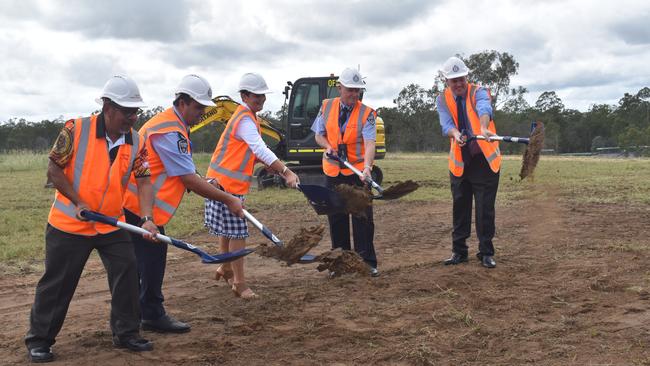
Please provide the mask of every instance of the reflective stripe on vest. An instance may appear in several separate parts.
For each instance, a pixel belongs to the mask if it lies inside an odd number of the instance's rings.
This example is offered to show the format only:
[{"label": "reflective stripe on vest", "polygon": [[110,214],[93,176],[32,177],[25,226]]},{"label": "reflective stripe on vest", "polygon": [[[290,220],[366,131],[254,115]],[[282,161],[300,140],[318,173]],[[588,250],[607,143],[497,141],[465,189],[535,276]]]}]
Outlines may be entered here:
[{"label": "reflective stripe on vest", "polygon": [[240,104],[230,119],[219,141],[211,159],[207,173],[207,177],[216,178],[219,183],[227,192],[237,194],[246,194],[253,179],[253,169],[255,156],[250,148],[246,143],[235,138],[235,134],[239,125],[244,117],[248,116],[253,120],[256,125],[258,132],[260,131],[259,123],[254,115],[249,109]]},{"label": "reflective stripe on vest", "polygon": [[[180,204],[186,188],[179,177],[169,177],[166,172],[163,162],[152,145],[151,136],[157,134],[165,134],[174,132],[181,135],[189,141],[186,127],[176,114],[173,108],[169,108],[157,114],[144,124],[140,130],[140,136],[148,151],[148,159],[151,175],[148,179],[151,181],[154,199],[153,212],[154,223],[159,226],[165,226],[174,214]],[[137,215],[141,215],[136,182],[135,177],[131,176],[128,187],[124,207]]]},{"label": "reflective stripe on vest", "polygon": [[[344,143],[347,147],[347,154],[346,159],[359,170],[363,169],[365,150],[363,138],[363,128],[370,114],[375,112],[371,108],[358,101],[353,107],[348,118],[348,125],[342,135],[338,122],[340,111],[340,98],[325,99],[322,106],[323,112],[323,118],[325,122],[326,137],[329,143],[333,147]],[[354,174],[351,170],[344,167],[341,168],[339,162],[323,156],[323,170],[326,175],[331,176],[335,176],[339,174],[348,175]],[[349,123],[352,117],[356,118],[355,123]]]},{"label": "reflective stripe on vest", "polygon": [[[465,114],[466,112],[472,134],[477,135],[481,132],[480,116],[476,110],[476,94],[480,87],[474,84],[469,84],[467,92],[465,96],[466,103]],[[498,141],[489,142],[484,140],[478,140],[477,142],[482,152],[492,171],[498,172],[500,168],[501,156]],[[456,176],[462,176],[464,169],[464,165],[462,161],[462,155],[461,148],[455,142],[453,138],[450,138],[449,169],[452,174]],[[460,130],[458,121],[456,100],[454,94],[447,88],[441,98],[442,103],[444,104],[454,121],[456,128]],[[492,119],[487,127],[491,132],[496,133],[495,125]]]},{"label": "reflective stripe on vest", "polygon": [[[99,138],[95,136],[97,129],[97,116],[74,120],[73,157],[69,165],[63,168],[64,174],[81,201],[87,204],[89,209],[99,212],[107,216],[119,219],[123,218],[122,202],[127,182],[127,178],[131,171],[140,146],[140,140],[132,129],[133,143],[120,145],[118,152],[112,163],[110,159],[106,138]],[[62,231],[77,235],[91,236],[108,233],[118,230],[116,227],[100,223],[79,220],[76,215],[76,204],[56,190],[54,200],[48,216],[48,222],[54,227]]]}]

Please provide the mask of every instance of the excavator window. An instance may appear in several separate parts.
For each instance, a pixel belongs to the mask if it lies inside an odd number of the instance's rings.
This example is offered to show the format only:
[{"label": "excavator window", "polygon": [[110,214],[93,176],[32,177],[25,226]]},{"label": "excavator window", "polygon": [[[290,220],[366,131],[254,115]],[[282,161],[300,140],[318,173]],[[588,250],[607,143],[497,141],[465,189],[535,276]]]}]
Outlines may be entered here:
[{"label": "excavator window", "polygon": [[317,116],[320,106],[320,84],[317,82],[305,82],[294,87],[294,100],[290,126],[289,125],[291,139],[305,139],[311,132],[310,128],[313,121]]}]

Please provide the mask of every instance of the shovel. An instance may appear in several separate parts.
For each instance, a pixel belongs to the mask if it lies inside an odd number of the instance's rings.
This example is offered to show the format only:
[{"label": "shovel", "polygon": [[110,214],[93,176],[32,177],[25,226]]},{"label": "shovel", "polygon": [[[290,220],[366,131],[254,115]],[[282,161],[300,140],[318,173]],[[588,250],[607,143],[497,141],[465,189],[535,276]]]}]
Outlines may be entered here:
[{"label": "shovel", "polygon": [[[244,249],[215,255],[211,255],[196,247],[186,242],[169,237],[162,234],[156,234],[157,239],[181,249],[192,252],[200,256],[202,260],[202,262],[208,264],[229,262],[245,256],[253,252],[253,249]],[[80,215],[89,220],[99,222],[124,229],[131,232],[139,234],[148,234],[148,231],[140,227],[126,223],[99,213],[87,210],[82,210]]]},{"label": "shovel", "polygon": [[318,185],[308,185],[298,184],[297,189],[301,191],[305,196],[318,215],[330,215],[345,212],[345,205],[340,195],[336,192],[328,188]]},{"label": "shovel", "polygon": [[[375,189],[378,193],[378,195],[373,196],[373,199],[390,200],[399,198],[416,190],[420,186],[415,182],[411,181],[401,182],[385,190],[370,177],[365,177],[365,181],[369,183],[371,187]],[[364,177],[363,173],[354,167],[352,164],[336,155],[331,154],[327,154],[328,158],[335,160],[345,165],[349,169],[351,170],[360,177]]]},{"label": "shovel", "polygon": [[[522,180],[528,176],[531,176],[538,162],[544,143],[545,130],[543,122],[535,121],[531,125],[531,134],[530,138],[523,137],[501,136],[491,136],[490,139],[496,141],[512,142],[517,143],[522,143],[527,145],[523,155],[521,171],[519,175]],[[471,131],[469,132],[463,129],[462,134],[468,136],[468,141],[474,139],[483,140],[487,140],[485,136],[479,135],[471,136]]]},{"label": "shovel", "polygon": [[[271,242],[279,248],[283,248],[284,246],[283,242],[272,233],[270,229],[265,226],[251,214],[246,210],[244,208],[243,212],[246,219],[250,221],[255,227],[261,231],[264,236],[268,238]],[[299,263],[311,263],[316,260],[316,256],[312,255],[304,255],[300,258]]]}]

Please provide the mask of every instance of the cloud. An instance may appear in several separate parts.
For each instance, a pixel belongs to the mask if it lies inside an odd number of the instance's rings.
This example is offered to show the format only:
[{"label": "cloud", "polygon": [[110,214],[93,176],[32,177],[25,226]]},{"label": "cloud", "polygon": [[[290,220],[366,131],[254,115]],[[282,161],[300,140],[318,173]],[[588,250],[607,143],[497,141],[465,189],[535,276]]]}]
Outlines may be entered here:
[{"label": "cloud", "polygon": [[638,14],[634,17],[619,21],[608,28],[612,33],[621,39],[626,43],[632,45],[646,45],[650,44],[650,25],[649,27],[650,12],[646,12],[642,14]]},{"label": "cloud", "polygon": [[188,1],[182,0],[141,0],[137,1],[127,0],[97,1],[71,0],[49,1],[39,9],[41,22],[51,29],[70,32],[77,32],[90,39],[101,38],[133,39],[150,40],[165,42],[179,42],[185,40],[189,37],[189,12]]}]

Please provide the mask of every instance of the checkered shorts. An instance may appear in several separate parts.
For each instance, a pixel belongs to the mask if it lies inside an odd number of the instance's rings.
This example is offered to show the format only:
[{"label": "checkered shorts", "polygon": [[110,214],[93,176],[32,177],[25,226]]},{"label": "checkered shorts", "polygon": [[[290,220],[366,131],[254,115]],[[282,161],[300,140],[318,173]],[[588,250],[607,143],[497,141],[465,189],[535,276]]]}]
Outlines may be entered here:
[{"label": "checkered shorts", "polygon": [[[247,224],[246,220],[233,215],[226,205],[223,202],[206,199],[205,203],[204,226],[208,228],[210,234],[235,239],[243,239],[249,236]],[[233,195],[237,197],[244,203],[245,197],[242,195]]]}]

